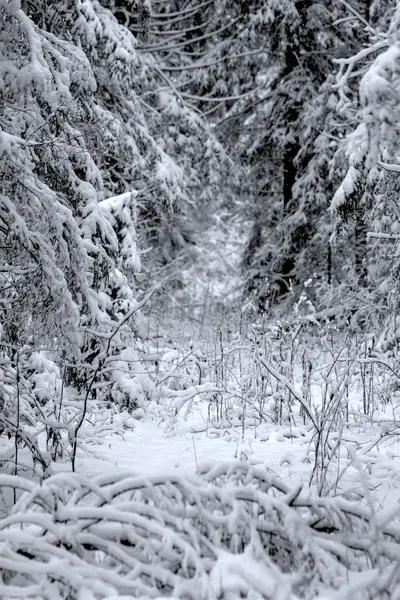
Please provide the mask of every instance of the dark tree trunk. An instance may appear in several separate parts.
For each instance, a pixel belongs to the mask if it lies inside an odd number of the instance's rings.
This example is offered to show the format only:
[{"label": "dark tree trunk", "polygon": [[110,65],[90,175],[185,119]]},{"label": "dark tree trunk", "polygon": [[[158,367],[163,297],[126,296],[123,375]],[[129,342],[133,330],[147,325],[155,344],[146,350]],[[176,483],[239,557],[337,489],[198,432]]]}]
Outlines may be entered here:
[{"label": "dark tree trunk", "polygon": [[[299,147],[297,143],[288,142],[286,146],[283,157],[283,211],[284,217],[288,216],[296,209],[293,205],[293,187],[297,178],[297,168],[295,162],[296,157],[299,151]],[[295,261],[295,257],[299,240],[297,240],[295,235],[291,235],[289,250],[287,255],[282,264],[280,271],[280,275],[278,283],[278,297],[286,294],[289,290],[290,280],[294,275]]]},{"label": "dark tree trunk", "polygon": [[294,210],[291,207],[293,196],[293,185],[295,184],[297,176],[297,169],[295,165],[295,159],[300,149],[298,144],[289,142],[286,145],[283,158],[283,197],[284,215],[287,216]]},{"label": "dark tree trunk", "polygon": [[355,222],[355,267],[357,278],[357,282],[360,287],[366,287],[368,278],[367,259],[368,248],[367,247],[367,235],[368,227],[361,215],[357,215]]},{"label": "dark tree trunk", "polygon": [[327,259],[327,279],[328,285],[332,285],[332,247],[330,242],[328,240]]}]

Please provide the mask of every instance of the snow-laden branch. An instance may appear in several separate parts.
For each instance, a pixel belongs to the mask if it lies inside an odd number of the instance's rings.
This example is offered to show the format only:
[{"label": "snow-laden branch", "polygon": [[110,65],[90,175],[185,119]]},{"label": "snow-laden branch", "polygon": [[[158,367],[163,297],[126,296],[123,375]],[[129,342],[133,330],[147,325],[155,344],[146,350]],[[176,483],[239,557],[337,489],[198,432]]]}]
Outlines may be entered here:
[{"label": "snow-laden branch", "polygon": [[278,371],[270,364],[265,361],[261,358],[259,358],[260,362],[272,376],[286,387],[297,401],[300,403],[316,429],[318,431],[318,425],[313,413],[312,409],[308,402],[304,398],[301,392],[295,388],[293,384],[282,374]]},{"label": "snow-laden branch", "polygon": [[[327,591],[341,590],[343,598],[347,596],[349,582],[358,581],[353,588],[353,597],[360,599],[386,585],[387,592],[394,588],[389,576],[400,557],[400,529],[393,520],[394,514],[371,515],[371,510],[338,498],[323,498],[315,496],[297,486],[291,487],[264,469],[252,467],[244,463],[200,464],[198,477],[173,473],[146,477],[123,473],[109,473],[90,480],[76,474],[61,473],[50,477],[39,486],[17,477],[0,475],[0,489],[18,489],[22,494],[8,516],[0,518],[0,568],[2,573],[0,596],[19,599],[60,600],[67,597],[104,600],[111,597],[149,598],[168,597],[197,600],[246,597],[261,600],[296,600],[299,586],[307,590],[306,598],[312,599]],[[377,532],[379,536],[379,560],[373,550]]]},{"label": "snow-laden branch", "polygon": [[377,161],[378,165],[384,169],[384,170],[392,172],[400,173],[400,165],[396,164],[391,164],[380,161]]}]

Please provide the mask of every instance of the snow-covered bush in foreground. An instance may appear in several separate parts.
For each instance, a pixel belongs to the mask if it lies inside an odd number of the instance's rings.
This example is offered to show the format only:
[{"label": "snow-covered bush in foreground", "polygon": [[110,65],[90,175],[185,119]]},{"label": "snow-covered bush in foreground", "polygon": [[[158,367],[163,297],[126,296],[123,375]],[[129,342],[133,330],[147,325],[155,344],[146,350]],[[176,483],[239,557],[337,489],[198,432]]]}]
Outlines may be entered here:
[{"label": "snow-covered bush in foreground", "polygon": [[392,523],[394,515],[376,515],[345,500],[314,497],[298,488],[291,489],[276,477],[242,463],[201,466],[198,477],[174,474],[145,477],[126,474],[112,473],[89,480],[74,474],[54,475],[38,485],[18,477],[0,476],[1,490],[16,489],[19,498],[8,514],[0,520],[0,597],[49,600],[72,599],[86,600],[116,597],[130,598],[233,599],[242,598],[280,600],[315,597],[329,590],[329,598],[397,598],[400,589],[397,565],[400,549],[400,527]]}]

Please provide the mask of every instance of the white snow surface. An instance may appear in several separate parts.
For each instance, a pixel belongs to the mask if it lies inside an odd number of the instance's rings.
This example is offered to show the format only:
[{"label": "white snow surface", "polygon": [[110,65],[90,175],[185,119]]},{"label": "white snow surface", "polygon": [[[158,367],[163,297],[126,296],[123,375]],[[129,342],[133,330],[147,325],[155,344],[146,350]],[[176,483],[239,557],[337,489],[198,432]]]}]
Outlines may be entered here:
[{"label": "white snow surface", "polygon": [[[132,427],[133,420],[129,419],[129,427],[121,434],[102,438],[98,445],[90,447],[90,454],[80,454],[77,463],[77,472],[91,477],[113,472],[146,476],[174,473],[195,475],[199,464],[214,462],[240,461],[263,468],[269,473],[278,476],[288,485],[309,485],[313,464],[314,454],[311,448],[314,433],[305,426],[291,427],[268,424],[243,431],[239,425],[234,426],[211,419],[207,420],[208,405],[199,402],[186,418],[179,418],[173,425],[168,421],[137,420]],[[332,483],[332,492],[339,493],[358,502],[365,496],[365,485],[369,487],[371,501],[376,512],[400,509],[400,440],[396,437],[384,438],[389,426],[386,415],[382,414],[376,420],[378,427],[357,425],[343,433],[338,465],[332,466],[331,480],[340,479],[336,488]],[[70,468],[66,465],[55,465],[57,469]],[[354,451],[358,463],[354,465]]]},{"label": "white snow surface", "polygon": [[[309,465],[301,467],[301,460],[305,457],[306,447],[300,440],[288,440],[280,433],[271,431],[270,438],[267,442],[252,439],[251,434],[247,433],[243,441],[239,435],[237,441],[227,435],[216,438],[218,431],[210,425],[207,437],[206,425],[199,414],[185,423],[181,423],[173,433],[165,433],[165,428],[149,421],[137,421],[133,431],[128,430],[121,436],[115,435],[105,440],[103,444],[94,448],[92,456],[81,455],[77,468],[80,473],[92,476],[103,474],[107,470],[115,470],[121,472],[129,472],[141,475],[153,475],[176,471],[183,474],[196,474],[197,464],[209,459],[216,462],[238,459],[248,460],[253,464],[261,464],[287,481],[298,483],[304,479],[309,471]],[[280,464],[285,457],[287,461],[284,465]],[[205,430],[199,433],[199,429]]]}]

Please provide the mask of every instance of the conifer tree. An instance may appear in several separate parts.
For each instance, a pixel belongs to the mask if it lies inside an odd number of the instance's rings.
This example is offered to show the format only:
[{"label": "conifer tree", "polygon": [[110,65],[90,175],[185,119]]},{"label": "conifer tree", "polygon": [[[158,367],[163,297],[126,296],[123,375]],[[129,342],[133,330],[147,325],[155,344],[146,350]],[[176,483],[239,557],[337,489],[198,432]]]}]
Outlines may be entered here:
[{"label": "conifer tree", "polygon": [[[95,0],[47,2],[0,0],[0,81],[2,96],[0,119],[0,234],[1,341],[7,355],[4,359],[16,385],[37,375],[31,357],[36,355],[52,362],[59,375],[64,364],[71,370],[65,382],[74,385],[81,398],[94,397],[105,398],[110,390],[112,398],[132,409],[148,396],[149,380],[132,365],[137,364],[134,347],[138,332],[135,322],[139,306],[136,300],[135,276],[140,264],[136,247],[136,206],[147,198],[166,222],[174,207],[181,199],[187,201],[188,180],[169,153],[170,147],[152,133],[161,120],[151,120],[140,99],[142,92],[155,89],[155,61],[137,59],[134,36],[106,9]],[[2,430],[21,432],[18,407],[11,402],[2,418]],[[41,411],[29,394],[23,397],[27,407],[33,410],[29,423],[46,418],[45,413],[61,418],[54,404]],[[206,131],[202,123],[196,122],[196,131]],[[79,416],[74,441],[82,421]]]},{"label": "conifer tree", "polygon": [[390,2],[363,4],[364,13],[359,13],[357,17],[365,22],[369,18],[364,34],[364,47],[353,55],[344,57],[340,60],[337,81],[341,101],[338,109],[343,112],[351,105],[357,116],[347,137],[348,169],[333,199],[332,206],[338,235],[354,224],[356,235],[356,264],[358,279],[374,296],[374,305],[381,308],[379,319],[385,318],[391,298],[390,291],[398,278],[398,263],[396,254],[399,213],[397,204],[398,182],[395,173],[398,160],[398,131],[399,81],[398,67],[399,11],[394,9]]}]

